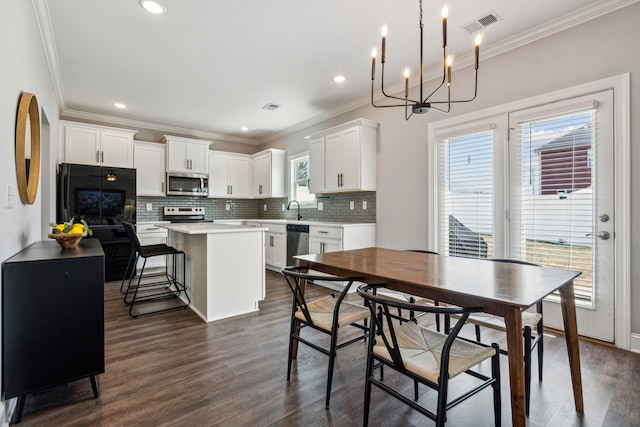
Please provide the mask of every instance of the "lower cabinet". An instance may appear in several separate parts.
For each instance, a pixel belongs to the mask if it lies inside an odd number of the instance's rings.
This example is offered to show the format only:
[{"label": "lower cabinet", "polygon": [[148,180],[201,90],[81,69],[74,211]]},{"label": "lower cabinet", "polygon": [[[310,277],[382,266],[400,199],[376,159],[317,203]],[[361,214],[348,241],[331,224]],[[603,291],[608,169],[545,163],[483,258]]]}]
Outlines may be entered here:
[{"label": "lower cabinet", "polygon": [[[356,249],[375,246],[375,238],[376,224],[337,224],[335,225],[311,225],[309,229],[310,234],[309,241],[309,252],[318,254],[346,250]],[[335,282],[331,282],[315,281],[316,284],[324,286],[340,291],[342,290],[339,283]],[[349,292],[355,292],[358,284],[354,283]],[[314,274],[322,275],[325,273],[315,272]]]},{"label": "lower cabinet", "polygon": [[287,257],[286,250],[287,243],[286,238],[286,225],[262,224],[262,226],[269,229],[269,231],[265,232],[265,264],[267,268],[278,271],[285,266]]},{"label": "lower cabinet", "polygon": [[4,399],[19,397],[13,422],[19,422],[27,393],[76,380],[90,377],[95,398],[99,396],[97,375],[105,371],[104,342],[104,253],[98,239],[83,239],[76,249],[61,249],[56,241],[44,241],[35,243],[2,263],[2,394]]},{"label": "lower cabinet", "polygon": [[[153,222],[140,222],[136,224],[136,233],[141,245],[166,244],[168,236],[168,231],[155,225],[161,223],[169,223],[169,221],[157,221]],[[150,272],[153,270],[163,270],[166,266],[166,257],[156,256],[147,259],[145,271]],[[138,259],[137,269],[137,273],[140,273],[145,259]]]}]

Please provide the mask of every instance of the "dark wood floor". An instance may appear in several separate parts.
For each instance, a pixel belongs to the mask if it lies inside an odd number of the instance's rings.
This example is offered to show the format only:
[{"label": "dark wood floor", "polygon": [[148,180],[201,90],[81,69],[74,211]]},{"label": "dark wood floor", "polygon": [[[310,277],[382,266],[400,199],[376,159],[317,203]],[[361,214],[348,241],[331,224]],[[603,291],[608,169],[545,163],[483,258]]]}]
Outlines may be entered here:
[{"label": "dark wood floor", "polygon": [[[205,324],[189,309],[131,320],[119,292],[119,283],[107,283],[105,294],[106,372],[99,376],[102,395],[93,400],[89,379],[83,380],[28,396],[22,426],[356,426],[362,425],[363,387],[365,348],[362,344],[353,345],[339,351],[334,381],[331,409],[324,410],[324,395],[327,361],[325,356],[307,347],[302,346],[290,382],[286,381],[287,339],[290,303],[289,291],[279,273],[267,272],[267,296],[259,312]],[[640,355],[582,341],[580,345],[584,391],[585,412],[582,416],[574,411],[565,345],[562,337],[549,334],[545,337],[544,382],[533,381],[530,426],[639,426],[640,420]],[[373,389],[371,426],[399,426],[432,425],[430,421],[378,390]],[[492,426],[491,392],[486,390],[451,411],[447,421],[450,426]],[[511,424],[506,356],[502,357],[503,425]],[[409,393],[411,384],[385,370],[385,381],[404,385]],[[434,393],[425,389],[421,393],[421,402],[432,402]],[[326,290],[310,284],[309,295],[324,295]],[[488,364],[481,368],[490,372]]]}]

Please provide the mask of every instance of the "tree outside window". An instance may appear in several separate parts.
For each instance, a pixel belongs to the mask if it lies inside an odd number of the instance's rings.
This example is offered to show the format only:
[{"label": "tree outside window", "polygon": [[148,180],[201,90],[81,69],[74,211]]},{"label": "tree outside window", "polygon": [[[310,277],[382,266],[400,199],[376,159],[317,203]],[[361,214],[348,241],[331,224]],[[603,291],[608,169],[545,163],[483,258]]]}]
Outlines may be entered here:
[{"label": "tree outside window", "polygon": [[303,204],[315,204],[315,194],[309,192],[309,158],[306,154],[291,159],[291,195],[290,199],[294,199]]}]

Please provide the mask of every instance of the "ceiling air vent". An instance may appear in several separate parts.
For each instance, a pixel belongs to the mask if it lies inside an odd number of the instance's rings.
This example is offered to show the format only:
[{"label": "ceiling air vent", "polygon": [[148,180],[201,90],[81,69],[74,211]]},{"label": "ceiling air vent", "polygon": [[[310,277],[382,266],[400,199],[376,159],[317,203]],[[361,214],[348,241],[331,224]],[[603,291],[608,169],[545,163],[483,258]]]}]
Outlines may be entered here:
[{"label": "ceiling air vent", "polygon": [[470,34],[488,26],[489,25],[502,20],[502,19],[494,10],[474,20],[469,22],[462,27],[464,31]]},{"label": "ceiling air vent", "polygon": [[269,103],[262,107],[262,109],[272,111],[277,109],[281,106],[273,103]]}]

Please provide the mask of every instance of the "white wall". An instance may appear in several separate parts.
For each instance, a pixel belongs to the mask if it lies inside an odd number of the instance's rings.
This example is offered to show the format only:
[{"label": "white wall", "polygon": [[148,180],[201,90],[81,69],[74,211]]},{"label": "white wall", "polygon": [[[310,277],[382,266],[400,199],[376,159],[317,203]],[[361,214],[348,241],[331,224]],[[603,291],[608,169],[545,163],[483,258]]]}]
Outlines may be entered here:
[{"label": "white wall", "polygon": [[[395,248],[427,248],[427,242],[427,147],[427,126],[429,122],[491,107],[627,72],[631,72],[631,114],[640,110],[640,86],[636,77],[640,75],[640,57],[637,53],[637,42],[640,38],[640,4],[636,4],[498,56],[481,61],[479,96],[473,103],[454,106],[454,112],[448,115],[432,112],[425,116],[415,116],[405,123],[402,109],[376,109],[366,106],[263,146],[288,149],[293,152],[305,150],[303,137],[315,131],[361,117],[380,122],[377,168],[377,245]],[[640,264],[634,263],[631,273],[632,319],[632,332],[640,332],[640,312],[632,308],[640,305]],[[637,168],[632,173],[632,224],[640,224],[640,200]],[[631,137],[632,165],[640,164],[640,149],[636,148],[640,125],[639,120],[632,120]],[[640,230],[632,228],[632,260],[640,250]],[[471,69],[453,71],[454,82],[468,81],[471,77]]]},{"label": "white wall", "polygon": [[[0,51],[2,55],[2,69],[0,73],[0,157],[0,224],[2,224],[2,243],[0,247],[0,260],[4,260],[34,242],[40,240],[42,235],[41,220],[42,186],[50,188],[51,176],[42,176],[36,200],[33,205],[22,205],[17,190],[14,142],[15,144],[15,125],[18,101],[22,91],[35,93],[52,127],[57,127],[58,109],[39,31],[31,2],[23,0],[3,0],[0,4]],[[57,133],[53,132],[52,138],[56,141],[43,141],[42,150],[51,150],[57,152]],[[7,183],[11,188],[10,192],[13,196],[13,207],[9,209],[5,204]],[[4,424],[4,402],[0,407],[0,424]],[[42,169],[50,171],[51,167],[47,165]]]}]

